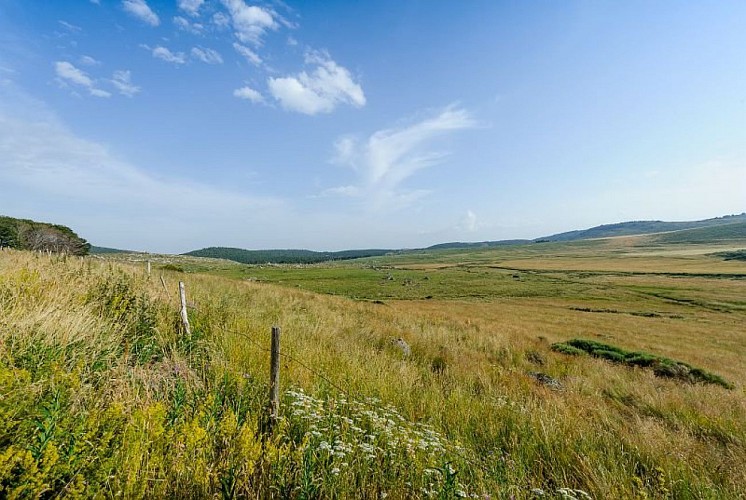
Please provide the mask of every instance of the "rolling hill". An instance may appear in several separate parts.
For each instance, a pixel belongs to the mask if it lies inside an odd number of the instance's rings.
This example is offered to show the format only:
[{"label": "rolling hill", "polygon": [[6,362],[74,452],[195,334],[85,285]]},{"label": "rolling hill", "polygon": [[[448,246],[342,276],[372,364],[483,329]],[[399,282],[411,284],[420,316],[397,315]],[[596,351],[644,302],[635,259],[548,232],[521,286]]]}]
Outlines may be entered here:
[{"label": "rolling hill", "polygon": [[746,239],[746,221],[722,224],[705,227],[669,232],[656,235],[654,241],[661,244],[682,243],[713,243],[725,240]]},{"label": "rolling hill", "polygon": [[247,264],[280,263],[293,263],[306,264],[337,260],[347,260],[366,257],[380,256],[395,251],[383,249],[351,250],[332,252],[320,252],[308,250],[285,249],[277,250],[248,250],[236,248],[220,247],[211,247],[189,252],[182,255],[225,259]]},{"label": "rolling hill", "polygon": [[211,247],[189,252],[182,255],[225,259],[246,264],[285,263],[301,263],[306,264],[337,260],[347,260],[359,258],[380,256],[392,253],[403,253],[430,250],[474,249],[551,242],[566,242],[607,237],[662,233],[653,243],[698,243],[737,238],[746,238],[746,213],[715,218],[696,221],[669,222],[663,221],[634,221],[602,225],[587,229],[561,233],[532,240],[520,239],[474,242],[446,242],[419,249],[371,249],[324,252],[291,249],[273,250],[250,250],[222,247]]},{"label": "rolling hill", "polygon": [[665,221],[633,221],[602,225],[583,230],[576,230],[538,238],[534,242],[554,242],[571,241],[607,237],[657,233],[709,227],[731,224],[741,222],[746,222],[746,212],[738,215],[732,215],[696,221],[669,222]]}]

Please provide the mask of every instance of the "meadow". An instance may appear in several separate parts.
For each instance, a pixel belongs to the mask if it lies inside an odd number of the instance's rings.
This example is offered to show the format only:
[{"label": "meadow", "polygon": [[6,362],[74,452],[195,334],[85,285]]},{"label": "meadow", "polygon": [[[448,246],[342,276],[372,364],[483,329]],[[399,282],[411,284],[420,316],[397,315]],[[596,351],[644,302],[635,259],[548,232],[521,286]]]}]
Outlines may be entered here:
[{"label": "meadow", "polygon": [[[104,259],[51,256],[15,251],[0,251],[0,497],[399,498],[746,498],[746,263],[716,255],[746,247],[738,237],[710,244],[665,241],[648,236],[493,248],[403,253],[336,263],[305,265],[248,265],[190,257],[113,254]],[[551,347],[573,339],[587,339],[628,352],[646,352],[719,376],[729,385],[687,381],[593,355],[567,355]],[[282,327],[281,421],[271,435],[262,432],[268,389],[270,326]],[[187,337],[179,325],[176,282],[186,282],[192,333]],[[145,258],[153,260],[153,275],[145,274]]]}]

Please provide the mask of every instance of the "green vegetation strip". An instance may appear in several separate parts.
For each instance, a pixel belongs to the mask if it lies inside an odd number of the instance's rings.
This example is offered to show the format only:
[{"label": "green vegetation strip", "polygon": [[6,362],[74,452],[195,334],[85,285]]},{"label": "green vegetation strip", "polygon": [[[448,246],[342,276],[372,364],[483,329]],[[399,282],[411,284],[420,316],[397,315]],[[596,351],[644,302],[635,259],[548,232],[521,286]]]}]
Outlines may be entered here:
[{"label": "green vegetation strip", "polygon": [[727,252],[722,252],[714,254],[715,255],[721,257],[726,261],[733,260],[746,261],[746,249],[742,250],[738,250]]},{"label": "green vegetation strip", "polygon": [[626,365],[652,369],[657,376],[673,378],[692,383],[700,382],[719,385],[728,389],[733,389],[733,385],[729,383],[721,377],[685,363],[649,353],[636,351],[627,351],[615,346],[590,340],[578,339],[573,339],[568,341],[553,344],[552,349],[557,352],[572,355],[589,355]]}]

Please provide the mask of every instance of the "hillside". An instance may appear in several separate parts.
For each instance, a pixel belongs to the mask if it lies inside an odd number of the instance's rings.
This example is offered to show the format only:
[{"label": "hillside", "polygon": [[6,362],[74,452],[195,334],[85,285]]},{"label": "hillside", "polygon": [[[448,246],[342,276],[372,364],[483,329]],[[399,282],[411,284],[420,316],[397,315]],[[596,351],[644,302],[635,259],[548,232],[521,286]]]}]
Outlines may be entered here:
[{"label": "hillside", "polygon": [[280,263],[294,263],[307,264],[338,260],[344,260],[385,255],[393,250],[376,249],[360,250],[349,250],[333,252],[321,252],[306,250],[285,249],[281,250],[251,250],[223,247],[210,247],[204,249],[188,252],[183,255],[231,260],[237,262],[247,264]]},{"label": "hillside", "polygon": [[115,254],[130,253],[134,254],[139,253],[129,250],[125,250],[113,248],[96,246],[91,246],[90,251],[91,254]]},{"label": "hillside", "polygon": [[[264,264],[268,263],[281,264],[309,264],[381,256],[394,253],[398,254],[445,250],[474,250],[505,247],[535,243],[557,242],[557,243],[616,236],[639,235],[697,229],[713,228],[712,230],[660,238],[661,243],[685,242],[693,237],[698,242],[703,242],[710,238],[714,240],[721,240],[725,238],[742,238],[742,226],[737,226],[746,222],[746,213],[738,215],[732,215],[697,221],[674,222],[654,221],[636,221],[602,225],[588,229],[571,231],[531,240],[517,239],[475,242],[450,242],[435,244],[425,248],[405,249],[371,249],[325,252],[297,249],[246,250],[237,248],[219,247],[212,247],[191,251],[181,255],[224,259],[246,264]],[[94,253],[103,253],[112,249],[102,249]]]},{"label": "hillside", "polygon": [[512,240],[484,241],[482,242],[452,242],[436,244],[422,249],[423,250],[433,250],[456,249],[469,249],[490,248],[526,244],[531,243],[531,240],[519,239],[514,239]]},{"label": "hillside", "polygon": [[682,244],[680,243],[699,244],[716,243],[721,241],[736,240],[746,240],[746,221],[727,224],[721,224],[693,229],[689,229],[657,234],[652,241],[658,244]]},{"label": "hillside", "polygon": [[715,218],[696,221],[671,222],[659,221],[635,221],[601,225],[583,230],[576,230],[539,238],[533,241],[542,242],[556,242],[619,236],[656,233],[724,225],[740,222],[746,222],[746,212],[738,215],[731,215]]},{"label": "hillside", "polygon": [[46,251],[76,255],[87,255],[90,249],[90,244],[76,234],[73,230],[66,226],[4,216],[0,216],[0,248],[7,247],[23,250]]}]

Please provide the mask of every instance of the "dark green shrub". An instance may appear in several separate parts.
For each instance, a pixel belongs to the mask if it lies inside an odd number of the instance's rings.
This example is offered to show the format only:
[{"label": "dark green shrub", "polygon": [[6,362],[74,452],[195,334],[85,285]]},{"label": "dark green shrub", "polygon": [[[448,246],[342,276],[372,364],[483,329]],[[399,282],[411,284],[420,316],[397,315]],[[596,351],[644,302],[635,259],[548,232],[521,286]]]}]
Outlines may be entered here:
[{"label": "dark green shrub", "polygon": [[598,357],[606,359],[614,362],[623,363],[625,360],[625,356],[619,352],[602,349],[597,349],[591,352],[594,357]]},{"label": "dark green shrub", "polygon": [[166,264],[160,267],[161,271],[162,270],[178,272],[182,273],[185,272],[184,268],[180,266],[173,264]]},{"label": "dark green shrub", "polygon": [[656,376],[671,378],[693,383],[701,382],[719,385],[728,389],[733,389],[733,385],[729,383],[719,376],[691,366],[685,363],[672,360],[668,358],[644,352],[627,351],[618,347],[586,339],[573,339],[563,343],[555,343],[550,347],[553,351],[565,354],[574,355],[588,354],[614,362],[644,368],[652,368]]},{"label": "dark green shrub", "polygon": [[586,351],[585,351],[564,343],[556,343],[551,346],[551,350],[565,354],[572,355],[587,355]]}]

